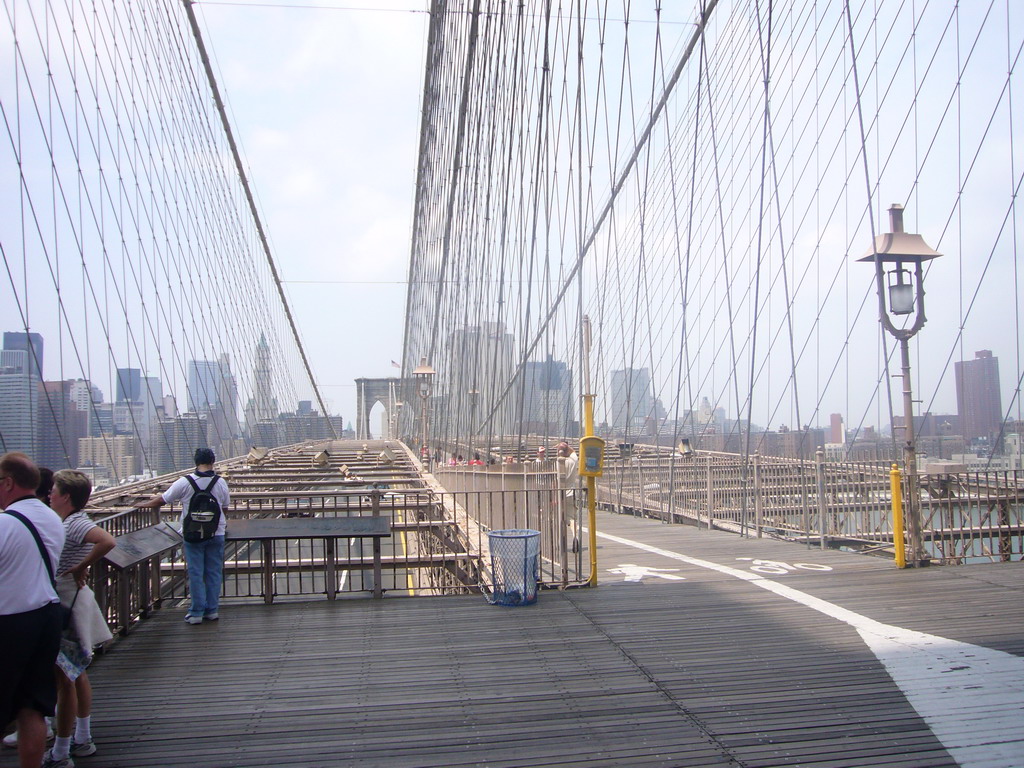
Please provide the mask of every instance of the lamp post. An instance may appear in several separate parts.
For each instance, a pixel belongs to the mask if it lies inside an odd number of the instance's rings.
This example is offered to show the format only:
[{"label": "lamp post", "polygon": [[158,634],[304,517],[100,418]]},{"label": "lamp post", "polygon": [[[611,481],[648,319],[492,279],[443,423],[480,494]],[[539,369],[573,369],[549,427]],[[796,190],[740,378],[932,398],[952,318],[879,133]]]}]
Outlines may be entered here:
[{"label": "lamp post", "polygon": [[434,369],[427,364],[426,358],[422,357],[419,366],[412,372],[417,384],[417,389],[421,399],[421,408],[422,446],[427,447],[428,454],[427,461],[429,470],[431,452],[429,451],[428,438],[428,402],[431,391],[431,379],[436,373]]},{"label": "lamp post", "polygon": [[[889,209],[891,232],[877,235],[873,247],[858,261],[875,263],[880,323],[899,343],[901,356],[904,409],[904,460],[909,492],[907,502],[909,543],[908,564],[918,567],[927,564],[928,559],[924,551],[922,529],[920,496],[918,481],[910,369],[909,341],[925,324],[923,277],[923,263],[941,255],[925,243],[920,234],[906,233],[903,227],[903,206],[894,203]],[[910,325],[898,329],[891,316],[908,316],[914,313],[914,322]],[[889,301],[887,306],[885,298],[886,282],[888,286]]]},{"label": "lamp post", "polygon": [[397,438],[400,425],[400,413],[404,403],[400,401],[394,401],[390,421],[390,438],[395,439]]}]

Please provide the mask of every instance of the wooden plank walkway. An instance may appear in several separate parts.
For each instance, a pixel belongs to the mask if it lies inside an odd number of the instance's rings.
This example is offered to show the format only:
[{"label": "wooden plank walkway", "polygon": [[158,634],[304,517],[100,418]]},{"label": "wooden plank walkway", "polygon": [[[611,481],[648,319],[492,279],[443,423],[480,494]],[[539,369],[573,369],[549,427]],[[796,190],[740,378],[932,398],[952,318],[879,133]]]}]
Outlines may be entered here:
[{"label": "wooden plank walkway", "polygon": [[[888,561],[602,513],[599,539],[600,588],[545,593],[529,608],[493,608],[480,596],[222,606],[222,621],[193,627],[183,624],[184,609],[168,606],[94,664],[94,734],[101,752],[78,766],[124,767],[331,766],[712,766],[921,767],[958,765],[854,627],[786,597],[786,589],[831,602],[870,620],[1024,656],[1024,562],[898,572]],[[1010,759],[993,747],[988,766],[1024,766],[1024,731],[992,737],[1010,741]],[[755,560],[830,568],[757,575]],[[779,584],[780,595],[737,577],[729,568]],[[961,704],[966,728],[990,714],[972,711],[969,696]],[[0,768],[16,764],[6,749]],[[700,559],[690,563],[663,553]]]}]

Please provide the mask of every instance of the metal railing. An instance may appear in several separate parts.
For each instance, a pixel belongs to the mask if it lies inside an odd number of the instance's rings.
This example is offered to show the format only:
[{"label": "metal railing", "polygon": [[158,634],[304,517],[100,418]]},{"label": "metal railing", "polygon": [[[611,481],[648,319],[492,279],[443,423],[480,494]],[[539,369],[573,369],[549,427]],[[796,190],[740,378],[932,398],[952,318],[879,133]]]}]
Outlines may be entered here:
[{"label": "metal railing", "polygon": [[[544,586],[565,588],[587,582],[585,540],[580,534],[580,492],[562,487],[553,461],[524,467],[439,471],[438,476],[451,490],[312,490],[234,498],[229,518],[383,515],[394,531],[383,552],[384,590],[396,595],[434,595],[471,592],[489,588],[489,530],[530,528],[541,531],[540,580]],[[768,535],[820,546],[841,546],[865,552],[889,551],[893,543],[888,465],[789,460],[701,453],[694,456],[639,455],[607,465],[598,486],[598,503],[610,510],[758,536]],[[1024,558],[1024,472],[1005,471],[922,477],[920,494],[925,545],[935,563],[953,564]],[[269,570],[275,600],[328,594],[327,573],[334,573],[336,594],[345,597],[371,591],[369,541],[347,539],[327,548],[322,540],[284,540],[274,547],[269,569],[261,547],[252,542],[231,542],[226,552],[224,595],[226,600],[264,600],[268,582],[262,575]],[[182,550],[178,547],[123,571],[99,567],[92,581],[112,627],[123,632],[163,600],[187,600],[188,586]],[[130,510],[98,518],[98,523],[117,536],[179,517],[174,507],[161,510]]]},{"label": "metal railing", "polygon": [[995,472],[969,472],[952,475],[927,475],[922,478],[922,516],[926,550],[942,563],[959,564],[978,562],[1024,560],[1024,520],[1021,515],[1024,504],[1024,472],[1016,470]]},{"label": "metal railing", "polygon": [[[889,550],[893,545],[892,498],[888,463],[826,462],[820,454],[815,460],[796,460],[754,455],[745,461],[741,455],[700,452],[686,457],[651,451],[609,462],[598,484],[598,503],[609,510],[757,536],[770,535],[820,546],[843,546],[867,553]],[[926,548],[932,560],[943,565],[1024,558],[1024,471],[1013,471],[960,473],[953,475],[920,475],[919,488],[911,490],[904,477],[904,500],[914,491],[921,500],[922,524]]]},{"label": "metal railing", "polygon": [[[165,587],[165,580],[161,573],[159,558],[147,558],[124,570],[117,570],[101,560],[90,570],[90,584],[96,595],[98,604],[104,608],[108,624],[115,633],[125,634],[141,617],[146,617],[159,602]],[[107,514],[102,510],[91,510],[93,521],[116,537],[154,526],[162,520],[158,509],[133,509]]]},{"label": "metal railing", "polygon": [[[582,583],[585,558],[577,533],[575,495],[555,489],[437,492],[420,489],[411,491],[319,491],[283,493],[275,498],[234,499],[228,515],[230,519],[261,517],[383,516],[389,521],[393,532],[382,553],[384,591],[402,595],[435,595],[473,592],[488,588],[490,567],[487,532],[494,529],[529,528],[541,531],[540,580],[543,586],[562,587]],[[363,539],[343,539],[331,548],[316,540],[278,540],[269,565],[275,600],[328,594],[327,573],[335,573],[335,592],[344,598],[372,590],[371,542]],[[181,546],[156,557],[147,559],[122,571],[109,567],[96,567],[92,580],[111,627],[122,633],[163,601],[188,600],[188,578]],[[233,541],[226,546],[223,593],[225,602],[262,600],[266,598],[265,550],[255,542]],[[169,506],[158,510],[132,510],[97,518],[97,523],[117,536],[165,521],[176,522],[181,511]]]}]

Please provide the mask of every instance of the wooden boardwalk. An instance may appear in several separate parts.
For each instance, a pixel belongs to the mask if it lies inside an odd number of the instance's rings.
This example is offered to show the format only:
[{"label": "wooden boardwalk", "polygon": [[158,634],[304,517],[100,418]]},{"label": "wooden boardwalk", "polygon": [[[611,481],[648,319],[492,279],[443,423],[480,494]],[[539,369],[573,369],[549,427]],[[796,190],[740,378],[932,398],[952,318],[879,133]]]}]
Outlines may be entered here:
[{"label": "wooden boardwalk", "polygon": [[[543,593],[534,607],[491,607],[479,596],[224,606],[220,623],[185,626],[183,609],[168,606],[94,664],[94,734],[101,752],[76,763],[97,768],[271,766],[493,766],[899,766],[918,768],[958,764],[865,639],[857,622],[880,624],[1010,653],[1009,687],[1024,688],[1013,667],[1024,655],[1024,562],[898,572],[888,561],[602,513],[600,551],[600,588]],[[989,746],[956,754],[963,765],[1024,766],[1024,729],[989,734],[1000,715],[979,693],[953,697],[950,715]],[[829,568],[759,575],[750,568],[783,569],[754,560]],[[843,621],[805,603],[828,600]],[[4,750],[0,767],[16,765],[11,750]],[[737,576],[762,577],[763,585]]]}]

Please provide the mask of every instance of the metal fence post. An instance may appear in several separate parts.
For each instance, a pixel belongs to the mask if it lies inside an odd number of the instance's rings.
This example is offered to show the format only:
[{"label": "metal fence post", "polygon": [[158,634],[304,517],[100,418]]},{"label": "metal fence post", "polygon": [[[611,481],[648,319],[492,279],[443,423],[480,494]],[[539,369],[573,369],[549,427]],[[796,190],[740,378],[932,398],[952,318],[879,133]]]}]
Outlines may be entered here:
[{"label": "metal fence post", "polygon": [[706,468],[707,519],[707,526],[709,531],[712,527],[712,520],[714,509],[714,502],[712,478],[712,458],[710,455],[707,457]]},{"label": "metal fence post", "polygon": [[759,451],[756,451],[753,457],[754,488],[755,523],[756,538],[762,538],[763,512],[761,464]]},{"label": "metal fence post", "polygon": [[325,583],[326,593],[328,600],[335,600],[337,592],[336,555],[336,542],[334,538],[329,537],[324,539],[325,553]]},{"label": "metal fence post", "polygon": [[820,545],[823,550],[827,548],[826,521],[826,489],[824,459],[824,453],[823,449],[819,447],[816,452],[816,469],[818,500]]},{"label": "metal fence post", "polygon": [[806,474],[806,466],[805,459],[801,457],[799,468],[799,484],[801,496],[802,524],[806,547],[810,549],[810,520],[809,501],[808,478]]}]

